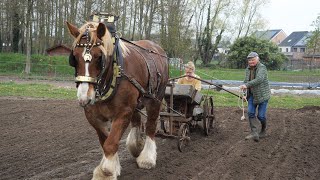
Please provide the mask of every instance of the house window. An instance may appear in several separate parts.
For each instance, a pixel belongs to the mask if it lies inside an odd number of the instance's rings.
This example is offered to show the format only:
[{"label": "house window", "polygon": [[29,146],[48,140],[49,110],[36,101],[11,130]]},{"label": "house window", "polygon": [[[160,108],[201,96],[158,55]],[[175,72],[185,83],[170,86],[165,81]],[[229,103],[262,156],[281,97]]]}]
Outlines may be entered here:
[{"label": "house window", "polygon": [[293,48],[293,52],[297,52],[297,48]]},{"label": "house window", "polygon": [[289,52],[288,48],[286,48],[286,52]]},{"label": "house window", "polygon": [[305,52],[305,48],[300,48],[300,52]]},{"label": "house window", "polygon": [[282,52],[282,48],[279,48],[279,52]]}]

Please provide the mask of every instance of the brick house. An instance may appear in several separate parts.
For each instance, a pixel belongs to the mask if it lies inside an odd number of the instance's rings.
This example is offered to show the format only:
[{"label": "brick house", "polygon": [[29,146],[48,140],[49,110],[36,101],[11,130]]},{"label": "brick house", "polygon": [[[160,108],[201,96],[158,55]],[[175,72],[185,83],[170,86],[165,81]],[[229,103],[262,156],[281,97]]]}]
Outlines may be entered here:
[{"label": "brick house", "polygon": [[60,44],[58,45],[56,45],[47,49],[46,51],[47,55],[52,56],[60,55],[61,56],[67,56],[71,53],[71,49],[68,47],[64,45]]}]

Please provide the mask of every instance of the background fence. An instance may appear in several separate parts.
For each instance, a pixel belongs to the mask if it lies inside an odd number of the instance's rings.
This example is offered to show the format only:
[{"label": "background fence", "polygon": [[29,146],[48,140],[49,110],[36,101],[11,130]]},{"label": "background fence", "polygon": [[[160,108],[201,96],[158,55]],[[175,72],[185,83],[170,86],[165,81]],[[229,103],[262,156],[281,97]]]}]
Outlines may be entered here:
[{"label": "background fence", "polygon": [[291,60],[290,60],[283,65],[284,69],[289,70],[297,70],[315,70],[320,69],[320,61],[305,60],[299,59],[293,59]]}]

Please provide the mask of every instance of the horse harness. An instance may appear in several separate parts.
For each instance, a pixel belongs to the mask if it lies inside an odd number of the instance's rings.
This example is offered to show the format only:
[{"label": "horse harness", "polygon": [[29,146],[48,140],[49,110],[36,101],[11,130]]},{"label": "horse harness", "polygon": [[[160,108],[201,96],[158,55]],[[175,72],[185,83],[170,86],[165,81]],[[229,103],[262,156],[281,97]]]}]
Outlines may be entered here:
[{"label": "horse harness", "polygon": [[[105,65],[106,59],[105,55],[102,55],[101,61],[101,65],[102,69],[100,73],[96,78],[85,76],[78,76],[76,68],[77,62],[72,51],[69,58],[69,62],[70,66],[75,67],[75,83],[85,82],[95,84],[96,97],[97,101],[105,100],[106,101],[110,100],[114,96],[120,82],[124,78],[128,80],[132,84],[136,87],[143,97],[152,98],[156,98],[156,94],[159,88],[161,79],[161,74],[159,71],[154,59],[151,54],[156,54],[156,55],[168,58],[168,57],[151,50],[142,47],[129,41],[119,37],[116,32],[111,32],[114,45],[114,51],[112,56],[112,61],[110,61],[108,66]],[[135,78],[128,75],[124,72],[124,62],[121,48],[119,42],[120,39],[133,45],[147,52],[148,53],[144,53],[140,52],[137,48],[133,48],[144,60],[149,74],[148,81],[148,88],[147,92]],[[87,38],[87,43],[83,44],[77,43],[75,47],[84,47],[85,49],[83,54],[84,61],[90,63],[92,58],[90,51],[92,47],[97,46],[103,45],[103,41],[92,44],[89,41],[90,38],[89,33],[89,26],[84,33],[82,38]],[[104,79],[106,71],[107,72],[109,71],[112,70],[112,77],[108,79],[109,80]]]}]

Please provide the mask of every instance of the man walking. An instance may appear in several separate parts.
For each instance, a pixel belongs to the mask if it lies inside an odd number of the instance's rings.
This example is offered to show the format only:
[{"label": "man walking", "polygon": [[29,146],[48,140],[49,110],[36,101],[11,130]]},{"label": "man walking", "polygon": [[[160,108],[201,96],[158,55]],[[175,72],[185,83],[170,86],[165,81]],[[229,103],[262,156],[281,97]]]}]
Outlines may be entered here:
[{"label": "man walking", "polygon": [[[249,125],[250,123],[251,133],[244,139],[254,139],[254,141],[258,142],[260,138],[264,138],[266,135],[266,129],[267,123],[266,118],[266,114],[268,102],[271,93],[270,90],[267,72],[266,66],[260,62],[259,55],[255,52],[251,52],[247,57],[248,62],[248,66],[246,69],[246,74],[244,84],[240,86],[240,89],[247,90],[248,109]],[[258,110],[257,117],[261,124],[261,130],[258,134],[257,125],[256,114],[256,110]]]}]

